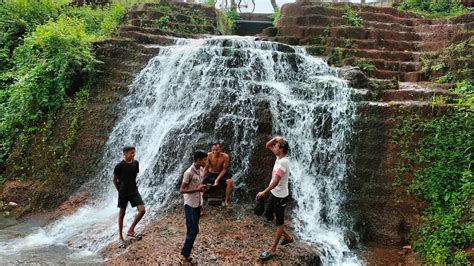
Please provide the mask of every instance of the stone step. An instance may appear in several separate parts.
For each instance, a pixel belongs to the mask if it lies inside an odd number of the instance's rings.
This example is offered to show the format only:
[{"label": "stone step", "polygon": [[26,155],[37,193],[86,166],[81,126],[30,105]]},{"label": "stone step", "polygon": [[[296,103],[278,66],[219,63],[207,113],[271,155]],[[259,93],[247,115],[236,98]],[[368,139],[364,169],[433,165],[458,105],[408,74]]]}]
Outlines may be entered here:
[{"label": "stone step", "polygon": [[[330,7],[321,4],[315,3],[304,3],[300,6],[286,6],[284,14],[297,15],[320,14],[327,14],[333,16],[340,16],[344,15],[345,11],[346,3],[340,4],[336,3],[332,3]],[[376,7],[366,6],[358,6],[354,5],[352,8],[358,12],[375,13],[389,15],[395,17],[409,19],[421,19],[421,17],[411,12],[403,11],[391,8]],[[287,7],[292,7],[291,9]]]},{"label": "stone step", "polygon": [[451,42],[453,42],[454,43],[463,41],[468,40],[472,37],[474,36],[474,31],[469,31],[465,32],[461,32],[456,34],[451,38]]},{"label": "stone step", "polygon": [[391,61],[414,62],[418,60],[421,55],[421,52],[405,51],[389,51],[373,49],[358,49],[336,48],[323,46],[304,46],[309,54],[318,56],[325,55],[329,55],[333,53],[337,49],[343,54],[343,57],[348,58],[352,56],[361,58],[374,59],[382,59]]},{"label": "stone step", "polygon": [[455,24],[463,23],[467,23],[474,22],[474,12],[469,12],[469,13],[455,17],[450,19],[452,23],[457,23]]},{"label": "stone step", "polygon": [[437,41],[423,41],[419,43],[418,44],[418,50],[421,51],[429,52],[432,51],[438,51],[450,45],[452,43],[448,40],[441,40]]},{"label": "stone step", "polygon": [[424,80],[424,74],[421,72],[402,72],[396,71],[382,70],[376,69],[372,71],[371,76],[382,79],[386,79],[390,80],[393,79],[404,82],[416,82]]},{"label": "stone step", "polygon": [[396,23],[385,22],[373,21],[364,21],[364,26],[370,28],[374,28],[392,30],[406,32],[415,32],[415,30],[412,26],[408,26]]},{"label": "stone step", "polygon": [[[351,48],[364,49],[368,49],[372,50],[375,49],[389,51],[419,51],[419,46],[422,42],[415,41],[411,42],[407,41],[389,40],[385,40],[381,39],[377,40],[371,39],[365,40],[355,39],[351,39],[339,38],[331,37],[326,39],[326,45],[328,44],[332,47]],[[304,39],[301,44],[311,44],[310,41],[314,41],[314,39]],[[303,43],[307,41],[309,43]]]},{"label": "stone step", "polygon": [[129,11],[127,14],[127,20],[152,20],[156,21],[163,17],[168,17],[168,20],[171,22],[183,23],[201,25],[214,25],[214,19],[207,17],[202,17],[190,16],[181,13],[175,12],[168,14],[159,11],[153,10],[139,10],[135,11]]},{"label": "stone step", "polygon": [[443,89],[402,89],[400,90],[386,90],[380,91],[378,95],[377,100],[384,102],[399,101],[431,101],[434,96],[443,96],[455,98],[458,96]]},{"label": "stone step", "polygon": [[393,61],[389,61],[382,59],[367,59],[368,63],[370,63],[374,65],[376,69],[383,70],[395,71],[406,72],[416,72],[421,70],[421,63],[417,62],[411,62]]},{"label": "stone step", "polygon": [[141,44],[150,44],[169,45],[173,45],[176,41],[172,38],[166,37],[166,36],[151,34],[144,33],[137,31],[121,31],[120,34],[123,37],[131,39]]},{"label": "stone step", "polygon": [[115,82],[107,82],[104,84],[100,84],[101,88],[99,89],[103,90],[113,92],[125,93],[128,92],[129,86],[130,85],[129,83],[121,82],[117,82],[113,81]]},{"label": "stone step", "polygon": [[[280,21],[281,25],[288,25],[311,26],[324,26],[328,27],[341,26],[350,26],[345,19],[339,16],[313,15],[307,15],[309,16],[295,17],[283,17]],[[405,32],[415,32],[415,30],[412,26],[407,26],[395,23],[389,23],[374,21],[364,21],[364,27],[369,28],[398,31]]]},{"label": "stone step", "polygon": [[100,44],[96,50],[96,54],[99,60],[105,61],[117,58],[121,59],[126,58],[131,54],[133,54],[133,59],[128,60],[149,60],[150,55],[154,55],[158,53],[159,48],[155,47],[148,47],[138,43],[132,39],[120,39],[120,41],[112,40],[106,40],[104,43]]},{"label": "stone step", "polygon": [[133,20],[137,19],[138,20],[143,19],[156,20],[166,15],[166,14],[163,13],[158,11],[152,10],[130,10],[132,11],[128,11],[126,16],[127,20]]},{"label": "stone step", "polygon": [[258,21],[272,22],[271,14],[265,13],[241,13],[239,17],[239,20],[243,20]]},{"label": "stone step", "polygon": [[374,39],[394,40],[403,41],[420,41],[421,37],[417,34],[412,32],[401,32],[392,30],[376,29],[371,29],[359,27],[347,26],[342,27],[338,26],[329,28],[317,26],[283,26],[279,28],[279,35],[284,36],[293,36],[303,38],[313,38],[325,35],[328,30],[329,30],[327,37],[334,37],[350,39],[363,39],[361,40]]},{"label": "stone step", "polygon": [[[412,13],[397,10],[389,8],[370,8],[364,7],[360,9],[354,6],[354,10],[366,21],[373,21],[393,23],[409,26],[431,24],[445,24],[449,22],[445,19],[433,20],[425,19],[418,17]],[[286,7],[283,14],[291,16],[302,16],[318,14],[338,17],[342,17],[345,12],[344,8],[324,7],[320,5],[303,5],[301,8],[295,5],[290,8]]]},{"label": "stone step", "polygon": [[128,25],[124,25],[119,27],[118,31],[119,33],[124,32],[132,31],[147,34],[153,35],[170,36],[181,38],[183,38],[196,37],[188,34],[177,33],[169,30],[165,30],[155,27],[145,27]]},{"label": "stone step", "polygon": [[102,76],[106,79],[110,80],[114,80],[115,82],[124,83],[129,83],[135,78],[136,74],[129,71],[116,69],[107,69],[106,71],[102,72]]},{"label": "stone step", "polygon": [[[215,27],[211,25],[200,25],[181,23],[170,22],[165,26],[169,29],[161,28],[163,30],[167,30],[175,32],[182,34],[205,34],[203,33],[212,34],[217,31]],[[158,28],[162,26],[158,25],[156,20],[150,20],[144,19],[140,20],[136,19],[128,20],[131,26],[150,28]]]},{"label": "stone step", "polygon": [[421,34],[432,33],[436,33],[440,31],[459,31],[464,29],[464,26],[461,24],[425,24],[423,25],[418,25],[413,27],[413,28],[417,33]]},{"label": "stone step", "polygon": [[390,14],[381,13],[365,12],[361,12],[359,13],[361,17],[361,18],[367,21],[373,21],[389,23],[394,23],[401,24],[407,26],[429,25],[440,24],[447,24],[449,20],[443,19],[437,20],[421,19],[417,19],[409,18],[394,16]]},{"label": "stone step", "polygon": [[381,13],[394,16],[395,17],[405,18],[416,19],[422,19],[422,17],[412,12],[400,10],[394,8],[388,7],[382,7],[366,6],[362,6],[358,8],[361,8],[364,12],[375,13]]},{"label": "stone step", "polygon": [[182,14],[186,14],[186,12],[196,12],[200,15],[204,15],[215,20],[216,16],[216,12],[214,7],[201,4],[194,3],[178,2],[166,3],[160,2],[162,3],[144,3],[140,10],[163,10],[163,6],[169,7],[170,11],[175,12],[181,12]]},{"label": "stone step", "polygon": [[399,82],[399,88],[400,90],[409,89],[438,89],[447,90],[452,89],[456,87],[456,84],[452,83],[439,83],[428,81],[422,81],[414,83],[410,82]]},{"label": "stone step", "polygon": [[393,101],[387,102],[371,101],[361,102],[366,104],[376,112],[386,112],[388,113],[399,110],[401,108],[405,111],[409,112],[413,112],[426,113],[432,111],[432,101]]}]

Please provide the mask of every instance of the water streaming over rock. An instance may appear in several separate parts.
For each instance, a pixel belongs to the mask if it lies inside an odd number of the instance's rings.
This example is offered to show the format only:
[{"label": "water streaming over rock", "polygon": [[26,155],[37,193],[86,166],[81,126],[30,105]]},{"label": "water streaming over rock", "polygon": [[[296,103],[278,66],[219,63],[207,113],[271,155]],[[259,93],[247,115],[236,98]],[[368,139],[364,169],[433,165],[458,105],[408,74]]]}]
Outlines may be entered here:
[{"label": "water streaming over rock", "polygon": [[[291,176],[292,196],[297,204],[292,213],[297,234],[320,251],[324,264],[359,263],[356,257],[351,255],[344,238],[346,216],[341,211],[344,195],[344,180],[347,170],[347,158],[346,151],[356,108],[350,97],[351,90],[323,60],[306,55],[303,50],[280,44],[256,41],[250,38],[218,37],[210,39],[190,40],[177,40],[176,45],[162,48],[141,72],[130,87],[130,93],[119,105],[121,112],[107,142],[99,172],[87,187],[95,187],[95,203],[83,207],[73,214],[63,218],[23,238],[14,239],[2,244],[5,248],[0,251],[0,260],[13,259],[17,254],[48,247],[66,247],[93,255],[116,238],[116,192],[111,183],[111,173],[114,166],[121,158],[121,149],[125,144],[137,146],[137,158],[140,162],[139,188],[148,209],[145,222],[149,222],[174,202],[181,200],[176,188],[183,172],[190,163],[190,155],[195,147],[201,147],[215,139],[224,140],[232,159],[233,177],[238,191],[246,191],[246,184],[243,178],[248,172],[252,153],[256,148],[256,139],[262,119],[272,119],[273,131],[286,137],[291,145]],[[259,117],[256,107],[262,102],[268,103],[272,117]],[[129,225],[134,213],[129,211],[126,218]]]}]

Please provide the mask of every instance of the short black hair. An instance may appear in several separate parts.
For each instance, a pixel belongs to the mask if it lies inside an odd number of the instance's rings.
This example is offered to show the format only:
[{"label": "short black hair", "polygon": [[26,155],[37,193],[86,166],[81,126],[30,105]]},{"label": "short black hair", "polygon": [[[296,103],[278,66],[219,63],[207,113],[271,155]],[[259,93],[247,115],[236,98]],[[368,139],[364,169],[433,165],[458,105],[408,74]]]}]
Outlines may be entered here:
[{"label": "short black hair", "polygon": [[212,142],[210,146],[211,146],[211,149],[214,145],[218,145],[220,146],[222,145],[218,142]]},{"label": "short black hair", "polygon": [[193,157],[195,163],[198,160],[204,159],[204,158],[208,157],[208,156],[207,152],[206,152],[202,150],[196,150],[195,152],[194,150]]},{"label": "short black hair", "polygon": [[135,147],[131,146],[126,146],[123,148],[123,152],[124,154],[132,150],[135,150]]}]

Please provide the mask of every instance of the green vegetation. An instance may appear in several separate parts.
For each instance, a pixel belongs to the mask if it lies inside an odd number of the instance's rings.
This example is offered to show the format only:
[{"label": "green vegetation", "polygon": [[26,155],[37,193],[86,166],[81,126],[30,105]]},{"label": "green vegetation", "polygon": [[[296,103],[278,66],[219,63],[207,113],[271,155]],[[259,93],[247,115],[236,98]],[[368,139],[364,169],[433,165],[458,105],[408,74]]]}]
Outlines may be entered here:
[{"label": "green vegetation", "polygon": [[69,160],[70,152],[77,138],[77,134],[79,127],[79,125],[85,111],[87,101],[89,97],[89,91],[86,87],[77,93],[74,100],[66,102],[65,109],[71,112],[67,116],[69,119],[68,123],[69,125],[68,130],[68,134],[65,139],[63,143],[61,152],[62,156],[58,159],[58,165],[63,167],[69,165]]},{"label": "green vegetation", "polygon": [[[393,139],[400,149],[400,161],[396,169],[398,175],[396,183],[400,186],[407,186],[408,190],[421,200],[426,201],[429,205],[425,212],[422,225],[417,229],[414,245],[415,250],[421,254],[429,264],[469,264],[462,249],[469,247],[474,242],[474,219],[472,206],[474,191],[474,180],[472,168],[473,162],[474,132],[474,85],[468,81],[458,82],[454,92],[459,94],[459,98],[450,100],[449,109],[431,119],[422,119],[418,116],[409,116],[405,113],[397,117],[397,126],[392,133]],[[446,99],[435,98],[433,102],[434,107],[440,104],[446,104]]]},{"label": "green vegetation", "polygon": [[450,46],[437,52],[432,52],[424,53],[421,57],[422,67],[422,71],[426,77],[438,82],[450,82],[466,80],[473,82],[472,70],[469,66],[469,62],[474,59],[472,52],[470,52],[474,47],[474,37],[470,37],[469,39],[453,44]]},{"label": "green vegetation", "polygon": [[230,9],[231,10],[223,11],[218,11],[218,28],[220,33],[224,35],[232,34],[234,32],[235,28],[235,21],[239,19],[240,15],[236,10]]},{"label": "green vegetation", "polygon": [[166,15],[161,17],[157,20],[156,20],[155,24],[158,28],[165,29],[169,29],[170,17]]},{"label": "green vegetation", "polygon": [[350,65],[360,67],[358,68],[364,72],[364,73],[369,74],[373,71],[375,70],[375,66],[369,62],[368,63],[367,59],[361,58],[356,58],[352,63],[352,64]]},{"label": "green vegetation", "polygon": [[342,48],[338,47],[337,47],[333,49],[332,49],[329,55],[328,62],[332,65],[338,67],[342,66],[343,61],[346,57]]},{"label": "green vegetation", "polygon": [[203,10],[192,8],[187,8],[180,6],[176,6],[165,4],[161,4],[154,6],[154,10],[158,11],[163,14],[160,18],[154,21],[154,26],[164,30],[168,30],[173,31],[178,33],[195,34],[206,33],[210,33],[208,28],[202,26],[212,26],[213,22],[209,18]]},{"label": "green vegetation", "polygon": [[425,17],[433,18],[463,15],[461,14],[467,13],[468,10],[462,5],[460,0],[435,0],[437,1],[429,0],[405,0],[396,6],[400,9],[403,10],[411,11],[419,14]]},{"label": "green vegetation", "polygon": [[35,1],[18,0],[20,1],[8,1],[0,6],[0,58],[2,67],[0,73],[0,169],[2,168],[14,143],[18,141],[26,141],[30,135],[37,131],[41,122],[49,118],[64,105],[68,94],[72,96],[80,88],[88,85],[94,77],[99,63],[95,58],[91,42],[110,36],[125,15],[125,7],[116,3],[102,8],[80,7],[65,5],[66,1],[43,0]]},{"label": "green vegetation", "polygon": [[349,25],[354,26],[359,26],[357,27],[363,26],[364,22],[364,21],[359,15],[350,5],[346,5],[345,10],[343,17]]},{"label": "green vegetation", "polygon": [[87,34],[91,35],[91,38],[97,39],[112,35],[113,31],[117,28],[118,24],[124,19],[125,11],[125,7],[115,4],[105,8],[93,8],[89,6],[78,7],[65,9],[61,16],[62,17],[67,17],[76,18],[80,19],[84,26]]},{"label": "green vegetation", "polygon": [[58,17],[60,9],[63,3],[50,0],[37,1],[19,0],[17,1],[9,1],[0,5],[0,87],[3,91],[5,85],[12,82],[13,76],[8,70],[13,67],[12,58],[14,49],[22,43],[22,36],[35,30],[36,26],[46,23],[47,21]]},{"label": "green vegetation", "polygon": [[313,38],[310,40],[310,44],[317,45],[326,45],[326,43],[330,33],[330,28],[329,26],[325,26],[327,27],[320,33],[318,37]]},{"label": "green vegetation", "polygon": [[344,47],[350,49],[356,49],[357,47],[357,43],[356,45],[353,39],[342,38],[341,40]]},{"label": "green vegetation", "polygon": [[206,4],[211,7],[215,7],[217,1],[215,0],[206,0]]},{"label": "green vegetation", "polygon": [[271,17],[273,25],[273,26],[277,27],[278,26],[278,22],[279,22],[281,18],[281,14],[280,10],[273,12],[271,16]]}]

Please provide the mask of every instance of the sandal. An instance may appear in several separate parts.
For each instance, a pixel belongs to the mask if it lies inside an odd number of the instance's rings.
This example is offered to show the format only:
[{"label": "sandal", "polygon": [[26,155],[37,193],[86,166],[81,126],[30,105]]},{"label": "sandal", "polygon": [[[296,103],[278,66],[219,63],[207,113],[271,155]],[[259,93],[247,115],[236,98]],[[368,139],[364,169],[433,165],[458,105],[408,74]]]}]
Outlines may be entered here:
[{"label": "sandal", "polygon": [[123,240],[120,240],[119,243],[118,248],[126,248],[127,247],[127,243]]},{"label": "sandal", "polygon": [[180,258],[182,266],[183,265],[197,265],[197,261],[195,260],[191,257],[187,257],[187,258],[182,255],[181,254],[181,258]]},{"label": "sandal", "polygon": [[280,243],[280,245],[285,245],[290,244],[294,242],[294,238],[293,238],[290,240],[283,239]]},{"label": "sandal", "polygon": [[135,240],[140,240],[143,236],[142,234],[135,232],[131,233],[133,234],[127,234],[127,236],[133,238]]},{"label": "sandal", "polygon": [[274,256],[274,254],[272,254],[268,251],[264,251],[261,255],[260,253],[259,259],[260,257],[260,260],[264,261],[268,260]]},{"label": "sandal", "polygon": [[188,257],[186,260],[192,265],[197,265],[198,264],[196,260],[195,261],[192,257]]}]

